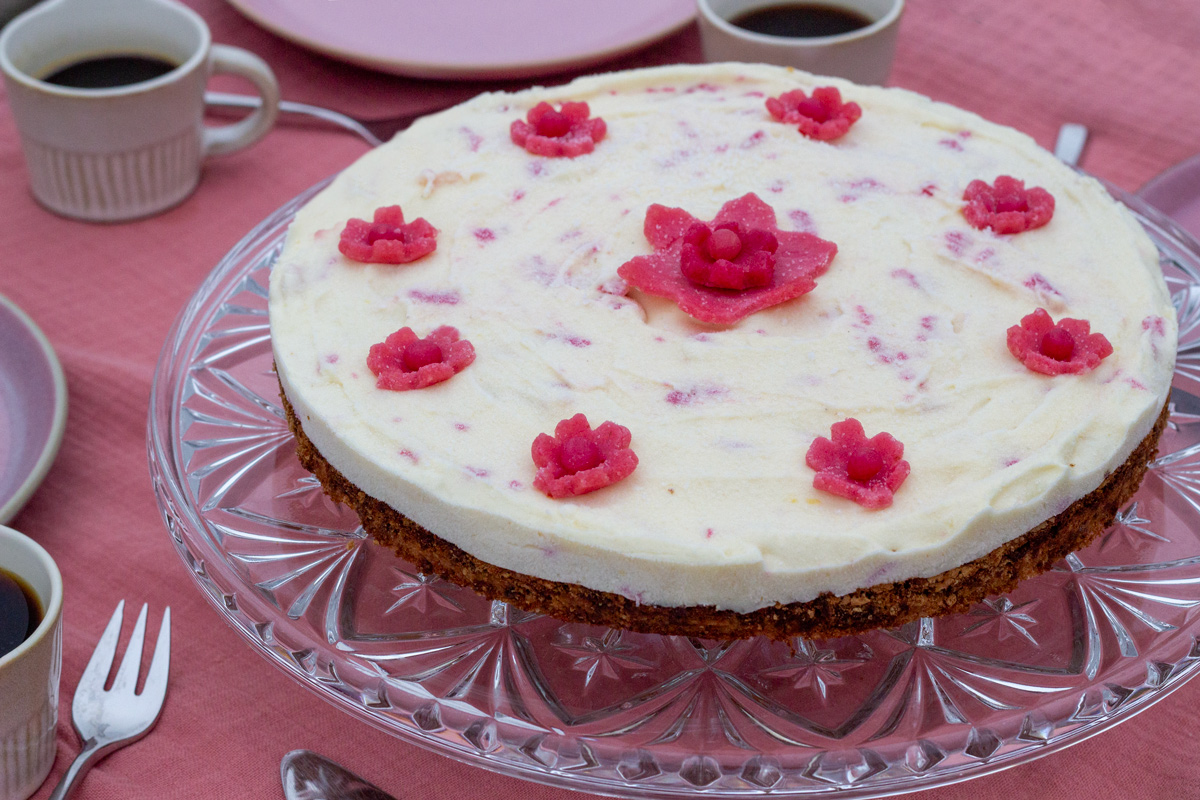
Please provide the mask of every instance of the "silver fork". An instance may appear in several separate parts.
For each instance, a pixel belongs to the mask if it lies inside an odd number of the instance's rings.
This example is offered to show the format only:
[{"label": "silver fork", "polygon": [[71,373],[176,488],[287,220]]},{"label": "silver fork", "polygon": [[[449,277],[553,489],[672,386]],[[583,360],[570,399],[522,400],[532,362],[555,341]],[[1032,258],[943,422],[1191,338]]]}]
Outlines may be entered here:
[{"label": "silver fork", "polygon": [[147,606],[143,604],[111,689],[105,691],[104,687],[113,663],[124,611],[124,599],[118,604],[81,677],[73,699],[72,718],[75,729],[83,743],[82,749],[50,796],[49,800],[64,800],[71,795],[89,769],[109,753],[143,737],[152,729],[160,716],[167,687],[170,641],[170,607],[165,610],[151,663],[141,693],[135,693],[144,640]]}]

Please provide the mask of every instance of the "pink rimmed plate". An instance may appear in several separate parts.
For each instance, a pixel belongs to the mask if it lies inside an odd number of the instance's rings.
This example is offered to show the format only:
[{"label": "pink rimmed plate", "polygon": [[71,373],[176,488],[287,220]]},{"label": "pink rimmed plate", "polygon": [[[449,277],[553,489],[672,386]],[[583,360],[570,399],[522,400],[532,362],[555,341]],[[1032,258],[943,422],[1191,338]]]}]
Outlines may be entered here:
[{"label": "pink rimmed plate", "polygon": [[412,77],[463,79],[514,79],[542,75],[593,65],[643,47],[683,27],[695,17],[694,0],[596,0],[568,4],[553,0],[457,0],[453,3],[402,0],[229,0],[230,4],[257,24],[295,43],[340,60],[378,70]]},{"label": "pink rimmed plate", "polygon": [[0,294],[0,362],[0,525],[12,519],[37,489],[57,454],[65,426],[67,407],[67,392],[62,368],[50,343],[30,317],[10,300]]}]

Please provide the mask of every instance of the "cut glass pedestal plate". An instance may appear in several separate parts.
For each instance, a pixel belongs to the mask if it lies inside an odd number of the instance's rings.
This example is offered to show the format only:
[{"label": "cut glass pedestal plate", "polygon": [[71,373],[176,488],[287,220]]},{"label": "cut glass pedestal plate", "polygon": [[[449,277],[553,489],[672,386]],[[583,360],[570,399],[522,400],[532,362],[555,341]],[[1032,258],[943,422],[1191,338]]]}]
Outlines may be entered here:
[{"label": "cut glass pedestal plate", "polygon": [[1154,238],[1179,316],[1180,344],[1169,428],[1140,491],[1097,542],[1005,596],[991,598],[964,614],[831,641],[712,641],[629,633],[526,613],[425,575],[367,540],[352,512],[332,503],[297,461],[272,369],[267,309],[268,274],[294,214],[319,185],[264,220],[222,260],[183,310],[165,344],[154,381],[149,424],[149,460],[160,509],[176,548],[203,593],[246,640],[272,663],[344,710],[385,731],[472,765],[552,785],[626,797],[809,795],[876,797],[973,778],[1039,757],[1098,733],[1162,698],[1200,667],[1200,247],[1153,208],[1114,189]]}]

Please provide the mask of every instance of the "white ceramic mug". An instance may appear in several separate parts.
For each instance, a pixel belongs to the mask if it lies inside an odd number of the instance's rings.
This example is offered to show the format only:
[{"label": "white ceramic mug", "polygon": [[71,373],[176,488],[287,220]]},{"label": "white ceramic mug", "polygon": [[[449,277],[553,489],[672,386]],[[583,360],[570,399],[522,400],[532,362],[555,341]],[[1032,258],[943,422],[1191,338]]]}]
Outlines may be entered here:
[{"label": "white ceramic mug", "polygon": [[[154,214],[181,202],[197,187],[204,157],[231,152],[255,142],[269,130],[278,114],[279,86],[269,66],[252,52],[212,43],[209,29],[198,14],[173,0],[48,0],[16,18],[0,32],[0,65],[6,80],[9,101],[20,133],[34,197],[50,210],[66,216],[95,221],[121,221]],[[62,68],[94,57],[131,54],[162,59],[178,66],[165,74],[141,82],[99,89],[71,88],[42,80]],[[261,108],[242,121],[219,128],[203,125],[205,85],[213,72],[232,73],[249,79],[263,99]]]},{"label": "white ceramic mug", "polygon": [[697,0],[702,45],[705,59],[710,62],[759,62],[793,67],[817,74],[843,77],[862,84],[882,84],[887,78],[894,55],[896,35],[905,0],[824,0],[813,4],[855,12],[872,21],[869,25],[846,33],[816,37],[792,37],[761,34],[736,26],[730,21],[748,12],[784,4],[776,0]]},{"label": "white ceramic mug", "polygon": [[0,526],[0,567],[19,578],[32,590],[45,614],[34,632],[13,650],[0,657],[0,800],[23,800],[33,794],[45,780],[54,762],[56,751],[56,734],[62,650],[61,626],[63,591],[61,576],[55,563],[45,549],[29,538],[8,527]]}]

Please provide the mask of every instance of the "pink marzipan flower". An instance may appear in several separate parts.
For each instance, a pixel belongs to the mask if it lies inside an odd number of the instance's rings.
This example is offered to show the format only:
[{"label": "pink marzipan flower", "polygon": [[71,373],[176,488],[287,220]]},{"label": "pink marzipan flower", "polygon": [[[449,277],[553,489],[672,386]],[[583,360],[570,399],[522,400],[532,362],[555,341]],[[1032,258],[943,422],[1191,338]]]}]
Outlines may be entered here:
[{"label": "pink marzipan flower", "polygon": [[1047,375],[1082,374],[1094,370],[1102,359],[1113,353],[1113,347],[1103,334],[1090,332],[1090,322],[1066,317],[1055,323],[1045,309],[1039,308],[1006,331],[1008,350],[1030,370]]},{"label": "pink marzipan flower", "polygon": [[605,121],[599,117],[591,118],[587,102],[563,102],[558,110],[545,101],[539,103],[528,112],[525,120],[514,120],[510,127],[510,135],[513,142],[532,154],[547,157],[574,157],[592,152],[597,144],[605,137],[607,129]]},{"label": "pink marzipan flower", "polygon": [[420,338],[409,327],[405,327],[388,336],[384,342],[372,345],[367,358],[368,367],[377,378],[376,385],[381,389],[396,391],[420,389],[449,379],[472,363],[475,358],[475,350],[469,341],[459,338],[459,331],[451,326],[440,326],[424,338]]},{"label": "pink marzipan flower", "polygon": [[534,481],[535,488],[556,499],[586,494],[608,486],[629,476],[637,466],[639,460],[630,447],[631,435],[629,429],[610,421],[603,422],[593,431],[584,414],[580,413],[558,423],[553,436],[543,433],[538,435],[532,444],[531,455],[538,469]]},{"label": "pink marzipan flower", "polygon": [[978,229],[991,228],[996,234],[1015,234],[1046,225],[1052,218],[1055,206],[1054,197],[1042,187],[1025,188],[1024,182],[1006,175],[997,176],[993,186],[979,179],[969,182],[962,198],[967,202],[962,211],[969,224]]},{"label": "pink marzipan flower", "polygon": [[785,123],[797,125],[799,132],[806,137],[826,141],[838,138],[846,134],[850,128],[862,115],[862,108],[855,102],[843,102],[839,90],[835,87],[818,87],[813,90],[811,97],[799,88],[765,100],[767,111],[776,119]]},{"label": "pink marzipan flower", "polygon": [[377,208],[373,222],[355,218],[348,220],[341,234],[338,247],[342,253],[352,260],[367,263],[399,264],[412,262],[436,250],[437,230],[422,217],[406,224],[400,205]]},{"label": "pink marzipan flower", "polygon": [[910,473],[910,465],[903,458],[903,444],[884,431],[868,439],[860,422],[852,417],[831,426],[831,438],[818,437],[812,443],[806,455],[806,464],[816,472],[813,481],[814,488],[851,500],[867,509],[881,509],[892,505],[894,494]]}]

